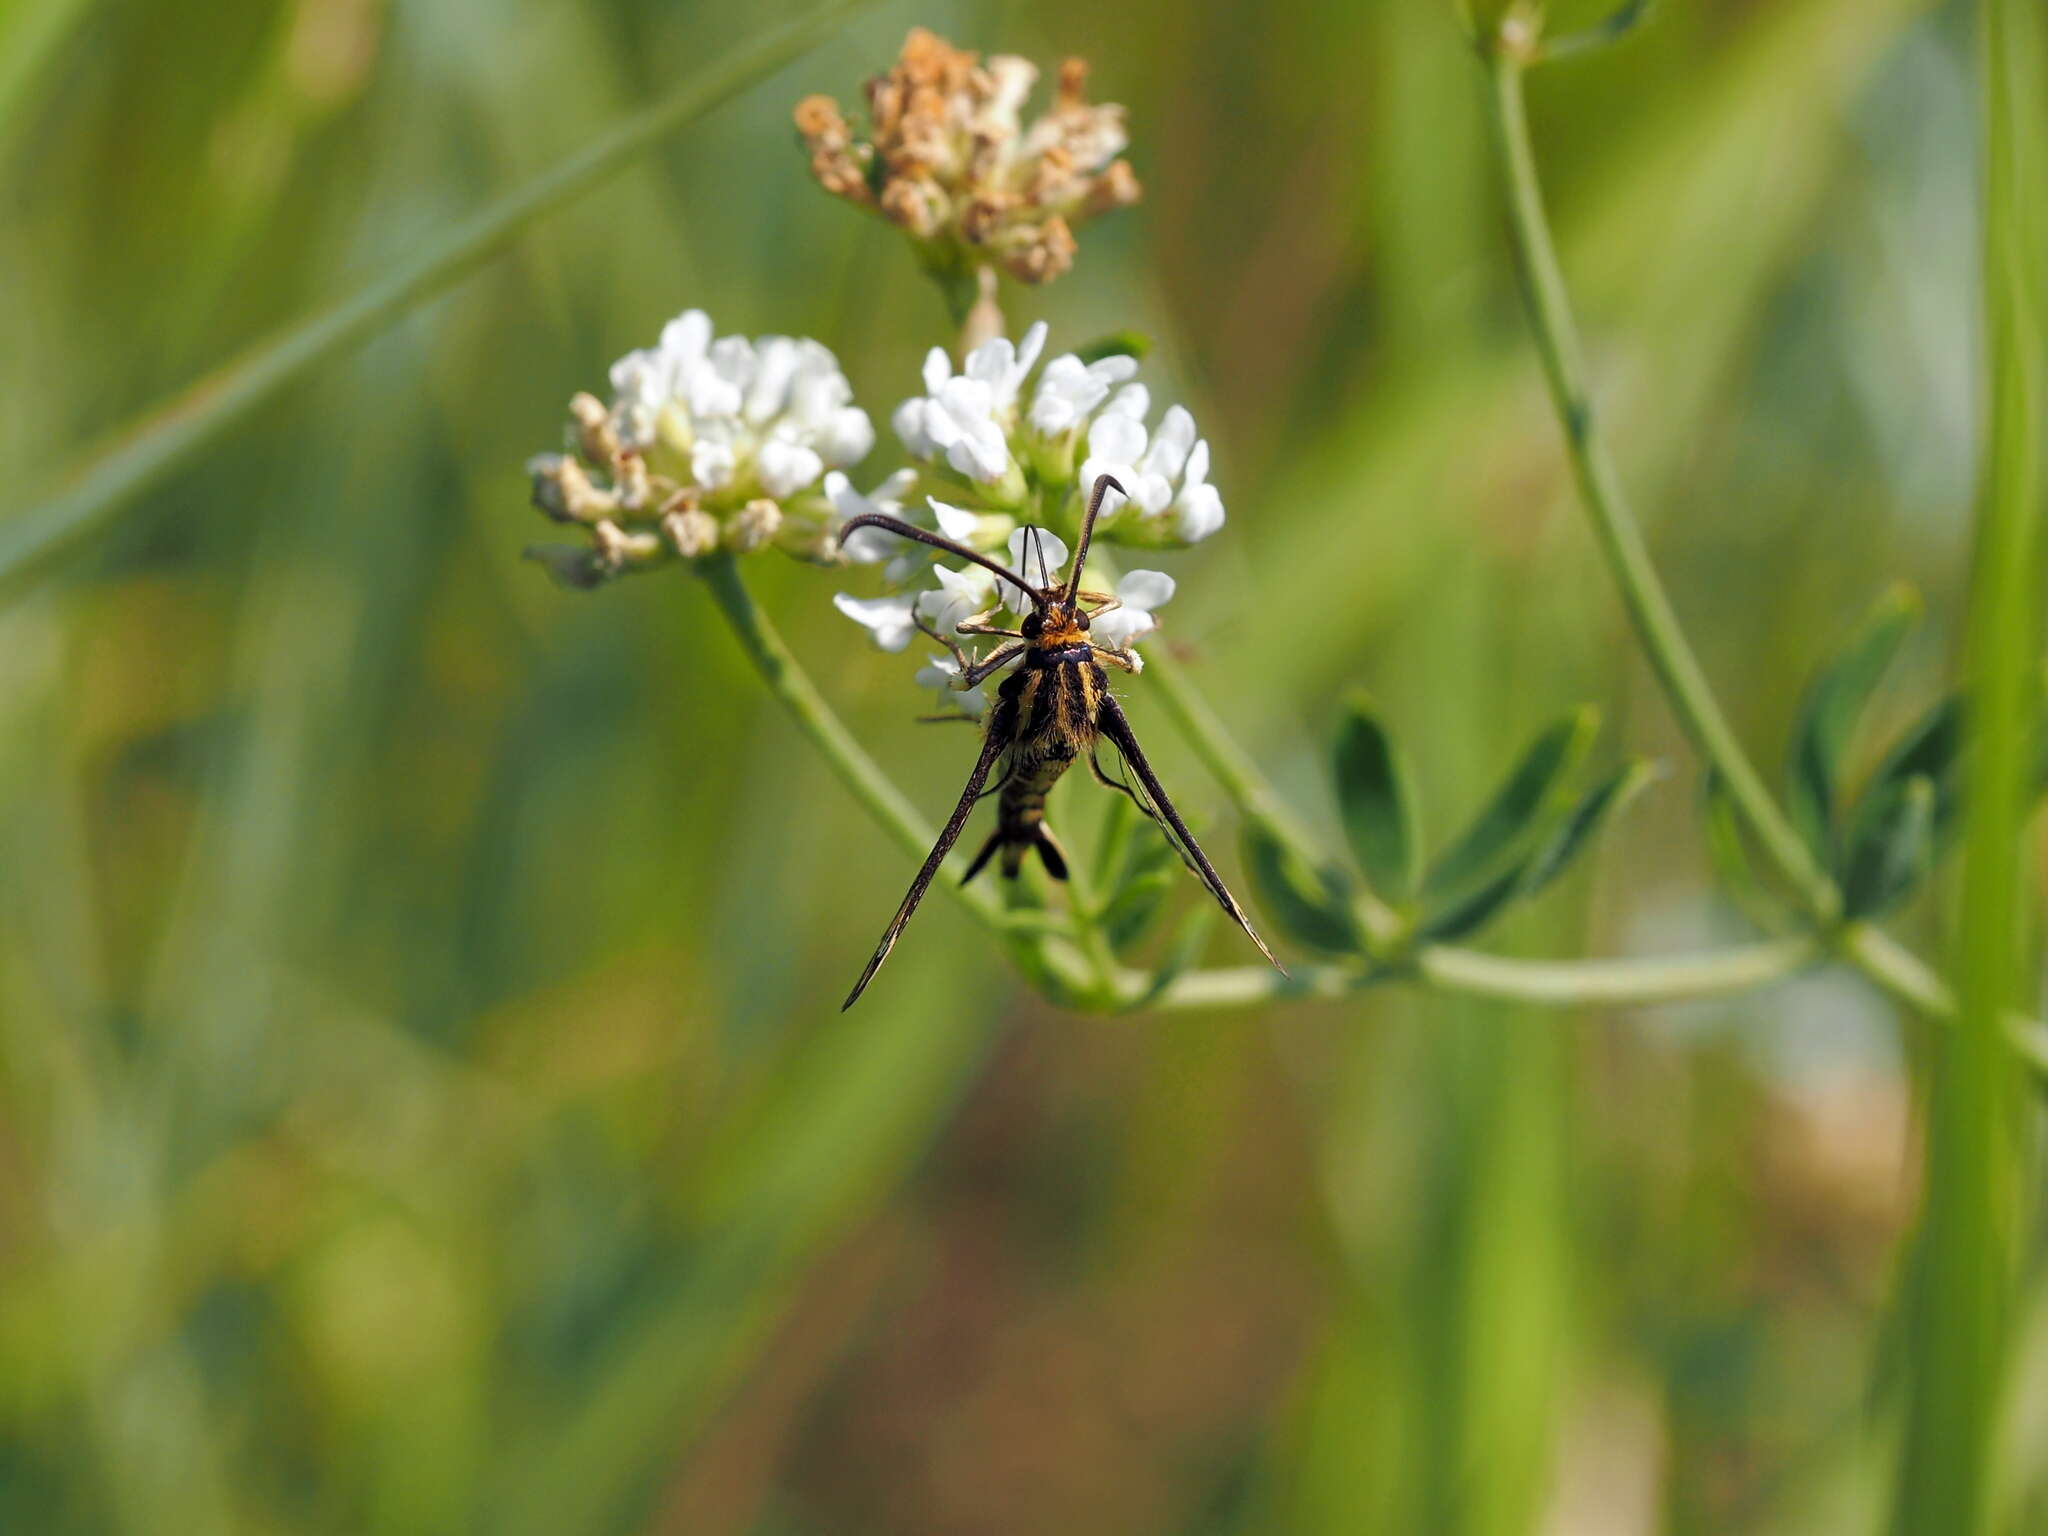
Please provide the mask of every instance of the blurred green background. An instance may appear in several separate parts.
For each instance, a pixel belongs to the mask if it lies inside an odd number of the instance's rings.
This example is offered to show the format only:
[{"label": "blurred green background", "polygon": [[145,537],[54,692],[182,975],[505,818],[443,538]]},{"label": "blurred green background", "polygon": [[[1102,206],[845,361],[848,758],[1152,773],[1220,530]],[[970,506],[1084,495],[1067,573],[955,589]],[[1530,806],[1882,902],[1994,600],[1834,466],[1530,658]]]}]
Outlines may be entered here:
[{"label": "blurred green background", "polygon": [[[808,333],[832,346],[880,423],[948,323],[892,234],[809,184],[788,112],[812,90],[851,101],[917,22],[972,48],[1089,57],[1096,96],[1128,104],[1144,203],[1086,230],[1073,275],[1008,297],[1012,325],[1048,318],[1055,348],[1128,326],[1158,338],[1145,377],[1196,411],[1232,518],[1222,537],[1164,561],[1182,583],[1167,623],[1207,694],[1290,797],[1324,825],[1323,746],[1342,691],[1368,687],[1399,727],[1441,835],[1546,720],[1590,699],[1624,745],[1676,768],[1569,882],[1494,942],[1525,954],[1655,954],[1739,937],[1699,847],[1696,777],[1577,516],[1517,301],[1484,143],[1479,74],[1435,0],[1357,4],[884,4],[268,407],[0,614],[0,1529],[29,1532],[1749,1532],[1874,1530],[1888,1507],[1899,1405],[1897,1291],[1915,1197],[1914,1031],[1857,979],[1831,972],[1732,1003],[1640,1014],[1541,1014],[1389,991],[1258,1014],[1079,1020],[1036,1000],[959,910],[931,903],[860,1010],[835,1011],[910,872],[765,696],[706,599],[680,572],[568,595],[526,564],[525,456],[558,441],[563,401],[688,304],[730,331]],[[1913,580],[1932,613],[1878,724],[1895,729],[1938,691],[1957,634],[1974,460],[1975,122],[1968,12],[1901,0],[1670,0],[1627,46],[1538,76],[1535,128],[1603,402],[1678,604],[1747,741],[1774,758],[1810,667],[1891,579]],[[16,0],[0,18],[0,451],[21,487],[242,346],[368,280],[788,10],[647,1]],[[872,652],[828,603],[839,579],[766,557],[749,566],[763,602],[865,742],[934,819],[957,793],[971,744],[916,727],[907,665]],[[2019,1318],[2005,1508],[2020,1529],[2048,1527],[2048,1292],[2033,1284]],[[1128,708],[1179,799],[1233,849],[1226,807],[1135,681]],[[1085,843],[1101,793],[1077,781],[1053,805]]]}]

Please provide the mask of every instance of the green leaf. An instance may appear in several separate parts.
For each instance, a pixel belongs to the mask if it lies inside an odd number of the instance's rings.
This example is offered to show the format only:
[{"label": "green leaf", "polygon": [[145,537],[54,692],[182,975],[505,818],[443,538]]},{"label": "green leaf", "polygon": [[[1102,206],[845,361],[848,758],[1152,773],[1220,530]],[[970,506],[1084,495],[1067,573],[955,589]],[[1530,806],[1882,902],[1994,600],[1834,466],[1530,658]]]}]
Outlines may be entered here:
[{"label": "green leaf", "polygon": [[1371,889],[1393,904],[1404,902],[1414,893],[1419,840],[1415,831],[1415,813],[1398,755],[1369,698],[1356,694],[1349,700],[1337,732],[1334,754],[1335,783],[1349,845]]},{"label": "green leaf", "polygon": [[1417,928],[1417,937],[1424,942],[1451,942],[1477,931],[1488,923],[1516,897],[1527,866],[1526,859],[1443,911],[1425,919]]},{"label": "green leaf", "polygon": [[1140,360],[1147,356],[1153,345],[1151,337],[1135,330],[1125,329],[1105,335],[1075,349],[1075,353],[1083,363],[1091,363],[1113,356],[1128,356]]},{"label": "green leaf", "polygon": [[1417,935],[1426,942],[1447,942],[1469,935],[1492,921],[1513,902],[1533,896],[1557,879],[1586,847],[1603,823],[1659,775],[1655,765],[1638,759],[1620,767],[1584,795],[1549,831],[1533,852],[1469,896],[1423,921]]},{"label": "green leaf", "polygon": [[1133,1005],[1133,1009],[1142,1009],[1157,1000],[1177,977],[1194,966],[1203,951],[1220,910],[1215,904],[1205,900],[1190,910],[1178,927],[1168,948],[1166,958],[1151,980],[1145,992]]},{"label": "green leaf", "polygon": [[1128,877],[1126,861],[1132,854],[1132,833],[1137,815],[1136,807],[1128,796],[1114,793],[1105,797],[1105,808],[1091,863],[1091,884],[1098,892],[1111,891],[1123,884]]},{"label": "green leaf", "polygon": [[1562,875],[1588,844],[1606,820],[1617,813],[1662,774],[1658,764],[1640,758],[1624,764],[1584,795],[1543,847],[1532,858],[1520,894],[1531,897]]},{"label": "green leaf", "polygon": [[1874,692],[1921,613],[1921,601],[1911,589],[1900,585],[1885,593],[1846,644],[1818,674],[1806,693],[1794,731],[1788,774],[1788,803],[1794,822],[1827,867],[1836,868],[1842,851],[1836,820],[1836,798],[1842,756]]},{"label": "green leaf", "polygon": [[1915,777],[1927,779],[1935,790],[1931,831],[1938,852],[1954,829],[1959,797],[1960,756],[1964,742],[1962,698],[1953,692],[1931,705],[1885,754],[1856,803],[1848,825],[1845,847],[1854,850],[1881,836],[1880,822],[1890,815],[1906,784]]},{"label": "green leaf", "polygon": [[1793,909],[1758,875],[1738,811],[1719,773],[1710,768],[1705,775],[1703,794],[1706,841],[1710,858],[1728,894],[1754,924],[1768,931],[1784,930],[1794,915]]},{"label": "green leaf", "polygon": [[1537,56],[1540,61],[1548,62],[1589,52],[1614,45],[1631,34],[1650,12],[1654,0],[1624,0],[1621,4],[1603,20],[1585,28],[1546,39],[1541,43]]},{"label": "green leaf", "polygon": [[1553,724],[1537,737],[1479,815],[1434,862],[1423,881],[1422,892],[1425,901],[1443,900],[1481,877],[1518,848],[1553,802],[1555,792],[1583,758],[1598,730],[1598,713],[1588,706]]},{"label": "green leaf", "polygon": [[1343,889],[1333,876],[1317,872],[1279,841],[1260,821],[1252,820],[1245,825],[1244,840],[1245,860],[1262,905],[1281,928],[1305,945],[1330,953],[1358,953],[1360,941],[1351,921]]},{"label": "green leaf", "polygon": [[[1180,855],[1164,832],[1148,821],[1149,836],[1143,827],[1135,829],[1125,860],[1122,884],[1157,871],[1178,868],[1181,864]],[[1197,826],[1192,829],[1199,835],[1202,829]]]},{"label": "green leaf", "polygon": [[1935,855],[1936,785],[1927,776],[1915,775],[1889,788],[1884,805],[1875,808],[1865,822],[1865,831],[1850,851],[1843,882],[1845,915],[1854,918],[1876,915],[1896,904],[1931,873]]},{"label": "green leaf", "polygon": [[1113,948],[1121,950],[1141,939],[1163,908],[1166,899],[1177,883],[1175,873],[1170,870],[1156,870],[1137,877],[1122,887],[1104,908],[1099,922]]}]

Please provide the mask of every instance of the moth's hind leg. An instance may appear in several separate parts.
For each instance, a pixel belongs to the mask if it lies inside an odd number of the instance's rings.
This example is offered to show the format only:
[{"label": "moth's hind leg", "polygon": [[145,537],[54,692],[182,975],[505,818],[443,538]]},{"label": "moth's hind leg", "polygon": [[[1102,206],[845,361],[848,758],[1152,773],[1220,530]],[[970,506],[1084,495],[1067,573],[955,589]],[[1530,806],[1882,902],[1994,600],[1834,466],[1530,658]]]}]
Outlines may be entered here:
[{"label": "moth's hind leg", "polygon": [[1108,776],[1100,765],[1096,747],[1091,747],[1088,754],[1088,761],[1091,772],[1097,782],[1123,794],[1131,800],[1148,819],[1156,819],[1153,807],[1125,780]]},{"label": "moth's hind leg", "polygon": [[1055,880],[1065,882],[1069,877],[1068,862],[1062,845],[1044,822],[1038,822],[1033,833],[1033,842],[1049,876]]}]

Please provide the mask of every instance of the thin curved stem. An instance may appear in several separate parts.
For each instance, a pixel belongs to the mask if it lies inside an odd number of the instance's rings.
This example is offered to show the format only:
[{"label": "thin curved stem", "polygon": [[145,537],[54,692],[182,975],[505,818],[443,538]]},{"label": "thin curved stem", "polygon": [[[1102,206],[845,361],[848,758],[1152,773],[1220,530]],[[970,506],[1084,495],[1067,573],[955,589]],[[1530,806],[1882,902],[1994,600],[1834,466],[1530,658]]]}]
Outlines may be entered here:
[{"label": "thin curved stem", "polygon": [[[1492,88],[1493,126],[1509,197],[1510,222],[1524,280],[1531,325],[1580,490],[1602,550],[1669,701],[1700,753],[1722,774],[1737,809],[1779,870],[1800,893],[1817,927],[1829,934],[1834,951],[1900,1004],[1936,1021],[1954,1022],[1958,1007],[1948,988],[1923,962],[1879,929],[1862,922],[1839,923],[1841,895],[1783,813],[1735,738],[1679,625],[1629,508],[1591,404],[1581,346],[1546,213],[1529,137],[1523,81],[1534,36],[1509,29],[1486,46],[1485,55]],[[2034,1072],[2048,1077],[2048,1028],[2023,1014],[2006,1014],[2004,1032]]]},{"label": "thin curved stem", "polygon": [[1840,894],[1775,800],[1735,736],[1679,623],[1625,497],[1587,386],[1583,352],[1548,222],[1528,130],[1523,82],[1531,40],[1516,32],[1493,42],[1486,54],[1492,91],[1492,122],[1508,194],[1508,209],[1537,346],[1580,492],[1602,550],[1667,699],[1694,745],[1725,779],[1732,799],[1769,858],[1795,888],[1817,923],[1832,923],[1840,912]]},{"label": "thin curved stem", "polygon": [[[853,737],[751,596],[731,555],[720,552],[699,562],[698,571],[740,643],[768,687],[845,786],[888,834],[913,858],[922,859],[937,835],[883,770]],[[962,886],[956,881],[939,881],[956,899],[994,931],[1006,932],[1011,925],[1000,903],[982,886]]]},{"label": "thin curved stem", "polygon": [[[1647,1006],[1704,1000],[1744,993],[1788,978],[1824,958],[1824,949],[1812,937],[1759,942],[1712,953],[1648,959],[1565,961],[1524,960],[1446,946],[1426,946],[1415,955],[1412,978],[1433,990],[1540,1006]],[[1297,966],[1289,978],[1257,966],[1197,972],[1175,979],[1150,1006],[1164,1011],[1236,1007],[1300,997],[1334,998],[1410,978],[1406,972],[1323,966]]]},{"label": "thin curved stem", "polygon": [[403,266],[350,297],[260,342],[185,388],[98,446],[61,477],[49,496],[0,521],[0,586],[31,575],[200,452],[282,389],[459,280],[506,246],[528,225],[596,187],[686,123],[769,75],[827,37],[872,0],[831,0],[700,68],[669,96],[623,120],[591,144],[461,222]]}]

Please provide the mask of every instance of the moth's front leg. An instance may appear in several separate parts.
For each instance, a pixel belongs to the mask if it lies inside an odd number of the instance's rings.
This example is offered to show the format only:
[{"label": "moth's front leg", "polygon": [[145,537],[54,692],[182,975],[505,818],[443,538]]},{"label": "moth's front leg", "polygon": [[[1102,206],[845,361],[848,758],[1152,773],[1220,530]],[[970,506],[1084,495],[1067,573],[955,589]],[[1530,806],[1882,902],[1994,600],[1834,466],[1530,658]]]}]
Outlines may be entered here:
[{"label": "moth's front leg", "polygon": [[955,627],[959,634],[998,636],[1013,639],[1023,638],[1019,630],[991,624],[987,622],[998,610],[992,608],[964,620]]},{"label": "moth's front leg", "polygon": [[1135,652],[1127,649],[1115,649],[1098,645],[1092,645],[1092,649],[1097,660],[1107,663],[1133,675],[1142,672],[1142,661]]},{"label": "moth's front leg", "polygon": [[1089,609],[1090,617],[1098,617],[1123,606],[1121,599],[1112,594],[1090,591],[1083,591],[1077,594],[1078,601],[1091,605]]},{"label": "moth's front leg", "polygon": [[961,680],[957,686],[963,690],[973,688],[1024,653],[1030,646],[1020,639],[1000,647],[987,658],[963,669]]},{"label": "moth's front leg", "polygon": [[920,632],[946,648],[963,676],[970,672],[977,660],[976,654],[964,650],[953,638],[942,634],[931,626],[920,616],[913,615],[913,622]]}]

